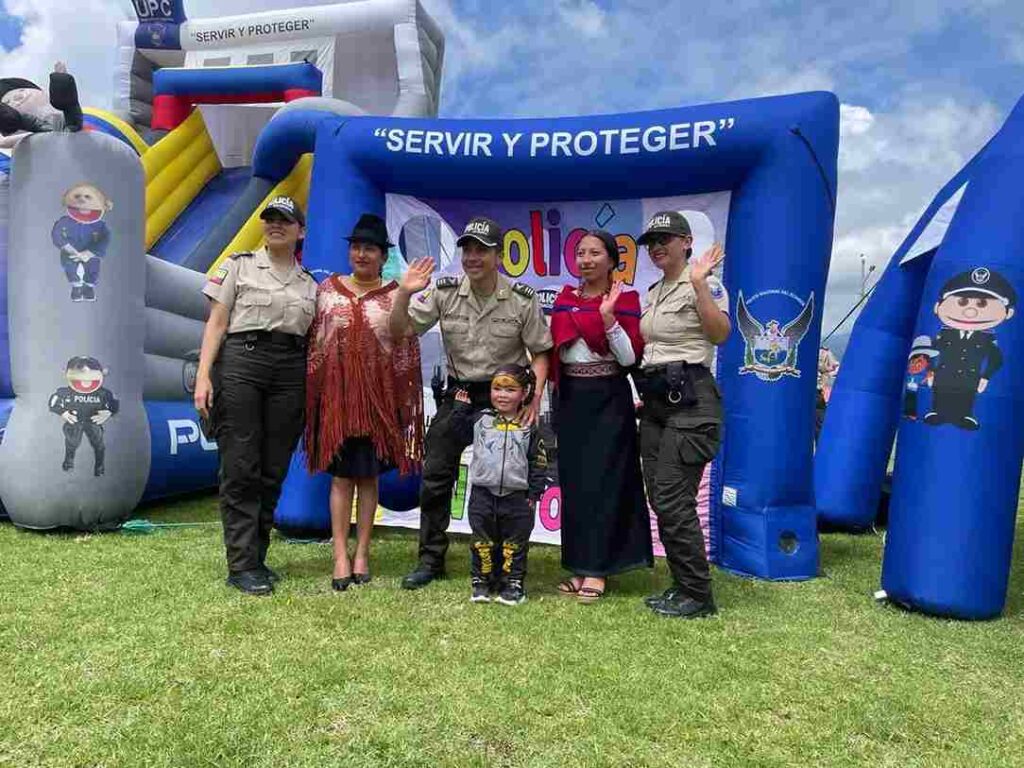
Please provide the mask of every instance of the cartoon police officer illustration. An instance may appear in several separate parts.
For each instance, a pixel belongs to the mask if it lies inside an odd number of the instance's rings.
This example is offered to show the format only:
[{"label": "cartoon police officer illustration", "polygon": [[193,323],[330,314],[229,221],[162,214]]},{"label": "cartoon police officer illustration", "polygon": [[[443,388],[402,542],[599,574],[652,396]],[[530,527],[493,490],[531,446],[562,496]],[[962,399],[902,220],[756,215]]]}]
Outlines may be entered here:
[{"label": "cartoon police officer illustration", "polygon": [[921,387],[931,386],[934,376],[934,367],[938,353],[932,346],[931,339],[926,335],[921,335],[915,338],[912,348],[908,357],[908,364],[906,373],[903,412],[904,417],[911,420],[918,420],[918,392]]},{"label": "cartoon police officer illustration", "polygon": [[74,469],[76,453],[84,435],[94,450],[94,476],[104,475],[105,446],[103,425],[119,411],[119,402],[110,390],[102,386],[106,372],[96,358],[77,356],[67,362],[65,374],[69,386],[58,388],[49,400],[49,410],[62,418],[65,441],[65,454],[62,468],[66,473]]},{"label": "cartoon police officer illustration", "polygon": [[1014,316],[1017,292],[1001,274],[984,267],[979,267],[955,276],[946,282],[933,309],[943,326],[934,340],[933,347],[939,355],[932,384],[933,393],[932,410],[924,416],[924,422],[930,425],[951,424],[965,430],[977,430],[980,424],[973,414],[974,402],[978,394],[983,393],[992,377],[1002,365],[1003,357],[991,330]]}]

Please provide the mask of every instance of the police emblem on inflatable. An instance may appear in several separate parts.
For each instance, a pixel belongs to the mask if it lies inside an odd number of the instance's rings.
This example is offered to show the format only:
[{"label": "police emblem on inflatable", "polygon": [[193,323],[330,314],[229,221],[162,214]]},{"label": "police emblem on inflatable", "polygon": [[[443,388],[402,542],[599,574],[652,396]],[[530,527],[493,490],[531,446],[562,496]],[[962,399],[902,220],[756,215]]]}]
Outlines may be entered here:
[{"label": "police emblem on inflatable", "polygon": [[[753,374],[762,381],[774,382],[786,376],[799,378],[798,355],[799,345],[810,327],[814,313],[814,297],[813,292],[804,303],[797,297],[785,293],[802,305],[797,316],[784,325],[778,319],[771,319],[763,324],[754,317],[748,307],[748,303],[740,291],[737,308],[737,323],[745,341],[744,364],[739,370],[739,374]],[[765,294],[764,293],[751,297],[750,304]],[[778,291],[768,293],[783,293]]]}]

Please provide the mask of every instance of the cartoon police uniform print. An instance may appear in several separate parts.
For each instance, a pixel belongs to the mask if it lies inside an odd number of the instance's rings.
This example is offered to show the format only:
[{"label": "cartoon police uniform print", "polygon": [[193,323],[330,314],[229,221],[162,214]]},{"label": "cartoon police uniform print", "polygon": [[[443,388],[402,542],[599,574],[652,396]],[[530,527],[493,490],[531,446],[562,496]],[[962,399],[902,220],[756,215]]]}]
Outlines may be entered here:
[{"label": "cartoon police uniform print", "polygon": [[472,437],[461,435],[452,418],[455,390],[466,389],[474,412],[490,407],[490,381],[495,369],[506,364],[529,366],[528,352],[535,355],[549,351],[553,345],[551,333],[543,317],[535,291],[525,284],[511,283],[499,273],[495,290],[489,297],[480,298],[472,291],[468,277],[442,277],[410,302],[408,316],[416,334],[422,334],[435,325],[439,325],[448,362],[448,383],[445,395],[427,432],[420,498],[421,516],[419,555],[420,565],[436,571],[442,570],[448,546],[446,531],[450,523],[452,490],[459,471],[460,456]]},{"label": "cartoon police uniform print", "polygon": [[55,223],[51,233],[52,243],[58,248],[61,265],[71,289],[72,302],[96,301],[96,286],[99,280],[101,260],[106,254],[110,236],[108,226],[103,220],[104,214],[113,208],[113,204],[100,189],[90,184],[78,184],[65,192],[63,197],[66,213]]},{"label": "cartoon police uniform print", "polygon": [[49,399],[49,410],[62,418],[65,443],[65,451],[62,468],[66,473],[74,470],[76,453],[85,435],[94,453],[94,476],[103,476],[105,469],[104,423],[119,412],[119,402],[112,392],[103,386],[105,373],[99,361],[91,357],[76,357],[69,360],[66,369],[66,377],[69,386],[58,388]]},{"label": "cartoon police uniform print", "polygon": [[932,346],[939,356],[932,383],[933,397],[932,409],[924,418],[925,423],[931,425],[950,424],[966,430],[977,430],[981,426],[973,411],[976,398],[987,388],[989,382],[1003,365],[1003,355],[991,330],[1014,316],[1017,292],[1003,276],[984,266],[954,276],[942,287],[939,300],[934,306],[934,311],[943,326],[935,338]]}]

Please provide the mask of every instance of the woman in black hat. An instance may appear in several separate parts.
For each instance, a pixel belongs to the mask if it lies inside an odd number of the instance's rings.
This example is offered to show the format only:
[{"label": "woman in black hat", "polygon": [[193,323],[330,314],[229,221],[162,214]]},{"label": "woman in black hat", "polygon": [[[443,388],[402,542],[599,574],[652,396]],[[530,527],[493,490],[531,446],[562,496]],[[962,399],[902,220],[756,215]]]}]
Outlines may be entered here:
[{"label": "woman in black hat", "polygon": [[[369,549],[378,496],[378,476],[396,465],[403,475],[417,468],[422,452],[422,386],[418,340],[412,332],[395,342],[387,327],[397,283],[381,279],[390,246],[386,224],[378,215],[363,214],[348,239],[351,275],[335,274],[320,283],[307,363],[307,394],[305,446],[310,469],[331,473],[330,507],[334,553],[333,588],[338,591],[370,581]],[[354,494],[358,494],[357,541],[354,558],[349,557],[347,542]]]}]

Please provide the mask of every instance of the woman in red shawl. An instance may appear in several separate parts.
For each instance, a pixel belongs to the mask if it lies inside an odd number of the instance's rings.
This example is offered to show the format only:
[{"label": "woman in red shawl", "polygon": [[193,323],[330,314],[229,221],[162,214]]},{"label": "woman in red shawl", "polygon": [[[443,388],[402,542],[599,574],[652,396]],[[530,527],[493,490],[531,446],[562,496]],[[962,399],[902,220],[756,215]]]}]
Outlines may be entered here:
[{"label": "woman in red shawl", "polygon": [[[403,475],[417,468],[422,454],[422,387],[418,341],[414,333],[394,342],[387,326],[396,285],[395,281],[382,282],[382,270],[390,246],[385,223],[380,217],[364,213],[348,239],[351,275],[332,274],[319,287],[308,352],[305,448],[311,470],[331,473],[330,509],[334,555],[332,586],[337,592],[370,581],[369,552],[374,517],[378,501],[378,475],[396,465]],[[350,561],[347,546],[354,492],[358,493],[357,540],[354,558]]]},{"label": "woman in red shawl", "polygon": [[640,310],[639,296],[611,279],[619,261],[619,250],[613,235],[597,229],[580,239],[575,256],[582,283],[577,287],[566,286],[554,303],[551,326],[555,347],[552,370],[556,396],[556,430],[558,445],[558,474],[562,497],[561,516],[561,551],[563,567],[573,574],[558,585],[560,593],[575,595],[581,603],[596,602],[604,593],[608,576],[639,567],[653,567],[650,519],[643,491],[633,394],[625,372],[642,357],[643,343],[639,328]]}]

